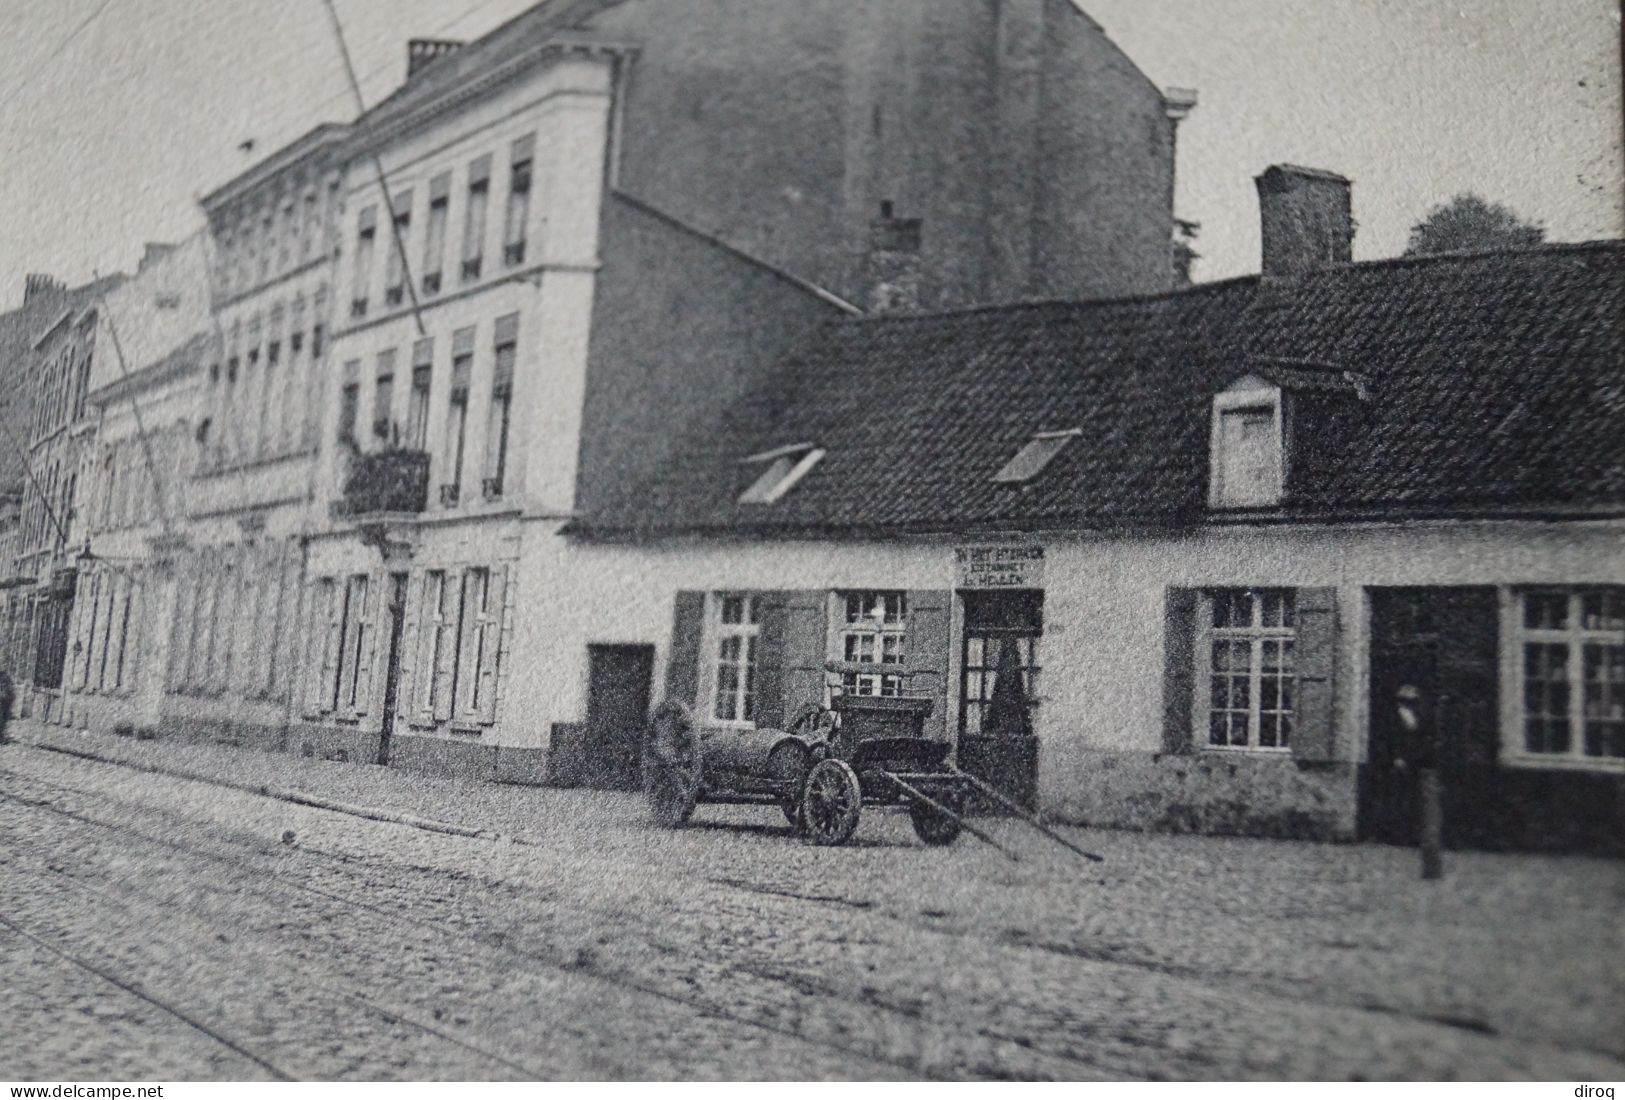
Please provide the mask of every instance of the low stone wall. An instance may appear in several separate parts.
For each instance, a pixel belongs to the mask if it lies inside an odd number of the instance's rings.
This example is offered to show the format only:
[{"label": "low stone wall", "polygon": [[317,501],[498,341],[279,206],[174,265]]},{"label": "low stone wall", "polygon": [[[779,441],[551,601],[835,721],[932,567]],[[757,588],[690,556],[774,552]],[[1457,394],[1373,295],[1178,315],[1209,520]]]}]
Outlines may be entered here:
[{"label": "low stone wall", "polygon": [[[187,715],[164,714],[157,728],[157,737],[187,744],[219,744],[266,752],[286,751],[288,731],[285,726],[242,722],[233,720]],[[133,731],[139,736],[147,735],[146,727],[137,727]]]},{"label": "low stone wall", "polygon": [[378,758],[380,737],[378,731],[367,731],[347,726],[330,726],[299,722],[292,725],[288,731],[285,751],[297,755],[329,760],[357,763],[375,763]]},{"label": "low stone wall", "polygon": [[1343,841],[1355,838],[1357,807],[1357,766],[1351,763],[1308,764],[1283,756],[1206,753],[1183,755],[1091,751],[1077,754],[1067,775],[1041,783],[1047,813],[1062,820],[1093,826],[1173,832]]}]

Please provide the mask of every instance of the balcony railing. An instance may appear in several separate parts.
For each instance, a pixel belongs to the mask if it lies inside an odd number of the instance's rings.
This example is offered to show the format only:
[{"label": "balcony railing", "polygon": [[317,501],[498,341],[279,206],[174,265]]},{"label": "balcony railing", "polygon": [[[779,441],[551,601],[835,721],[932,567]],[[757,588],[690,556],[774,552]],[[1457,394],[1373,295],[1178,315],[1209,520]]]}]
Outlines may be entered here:
[{"label": "balcony railing", "polygon": [[334,508],[338,514],[351,516],[378,513],[422,513],[428,506],[430,455],[424,451],[401,449],[352,454],[341,498]]}]

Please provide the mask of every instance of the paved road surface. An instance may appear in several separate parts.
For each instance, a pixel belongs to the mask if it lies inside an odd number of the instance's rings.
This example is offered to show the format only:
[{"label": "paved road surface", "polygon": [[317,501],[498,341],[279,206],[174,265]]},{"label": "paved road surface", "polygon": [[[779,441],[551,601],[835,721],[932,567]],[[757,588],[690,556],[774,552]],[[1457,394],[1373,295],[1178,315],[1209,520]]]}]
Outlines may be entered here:
[{"label": "paved road surface", "polygon": [[1519,1078],[1599,1080],[1625,1077],[1625,944],[1620,926],[1625,870],[1616,861],[1457,855],[1445,884],[1417,882],[1413,854],[1393,849],[1076,832],[1108,862],[1086,865],[1003,822],[996,828],[1027,857],[1015,865],[967,838],[942,851],[917,846],[904,819],[866,818],[855,846],[830,851],[795,841],[774,811],[703,809],[696,827],[670,834],[651,829],[633,797],[450,784],[383,771],[212,750],[203,763],[232,776],[299,767],[303,788],[450,819],[468,814],[527,843],[441,835],[11,744],[0,750],[0,1056],[13,1079],[508,1079],[534,1077]]}]

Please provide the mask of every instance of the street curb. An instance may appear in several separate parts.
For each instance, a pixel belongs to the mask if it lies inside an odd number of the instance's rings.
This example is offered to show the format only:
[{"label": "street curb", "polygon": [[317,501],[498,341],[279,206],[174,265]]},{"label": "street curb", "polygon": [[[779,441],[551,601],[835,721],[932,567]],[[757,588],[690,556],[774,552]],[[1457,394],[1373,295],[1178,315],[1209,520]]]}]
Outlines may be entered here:
[{"label": "street curb", "polygon": [[166,767],[119,759],[84,750],[34,741],[17,742],[45,751],[142,772],[202,783],[295,804],[375,821],[401,825],[424,831],[523,846],[538,846],[536,842],[489,830],[475,828],[399,812],[352,804],[324,798],[297,790],[238,782],[174,767]]}]

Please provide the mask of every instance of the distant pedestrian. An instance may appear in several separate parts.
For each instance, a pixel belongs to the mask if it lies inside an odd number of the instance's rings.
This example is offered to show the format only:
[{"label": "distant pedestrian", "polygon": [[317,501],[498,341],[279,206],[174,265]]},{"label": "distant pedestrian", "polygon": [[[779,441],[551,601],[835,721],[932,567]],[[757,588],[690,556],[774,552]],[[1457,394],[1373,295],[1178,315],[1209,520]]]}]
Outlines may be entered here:
[{"label": "distant pedestrian", "polygon": [[1402,772],[1410,770],[1420,771],[1437,767],[1437,748],[1432,709],[1425,699],[1422,691],[1414,684],[1406,683],[1397,688],[1393,718],[1395,737],[1394,767]]},{"label": "distant pedestrian", "polygon": [[1395,765],[1399,770],[1414,769],[1416,778],[1418,829],[1417,841],[1421,854],[1423,879],[1442,878],[1442,798],[1441,779],[1438,771],[1440,752],[1437,714],[1417,685],[1406,683],[1396,691],[1395,721],[1398,735]]},{"label": "distant pedestrian", "polygon": [[0,667],[0,744],[6,743],[9,739],[7,730],[15,697],[15,692],[13,682],[9,673],[4,667]]}]

